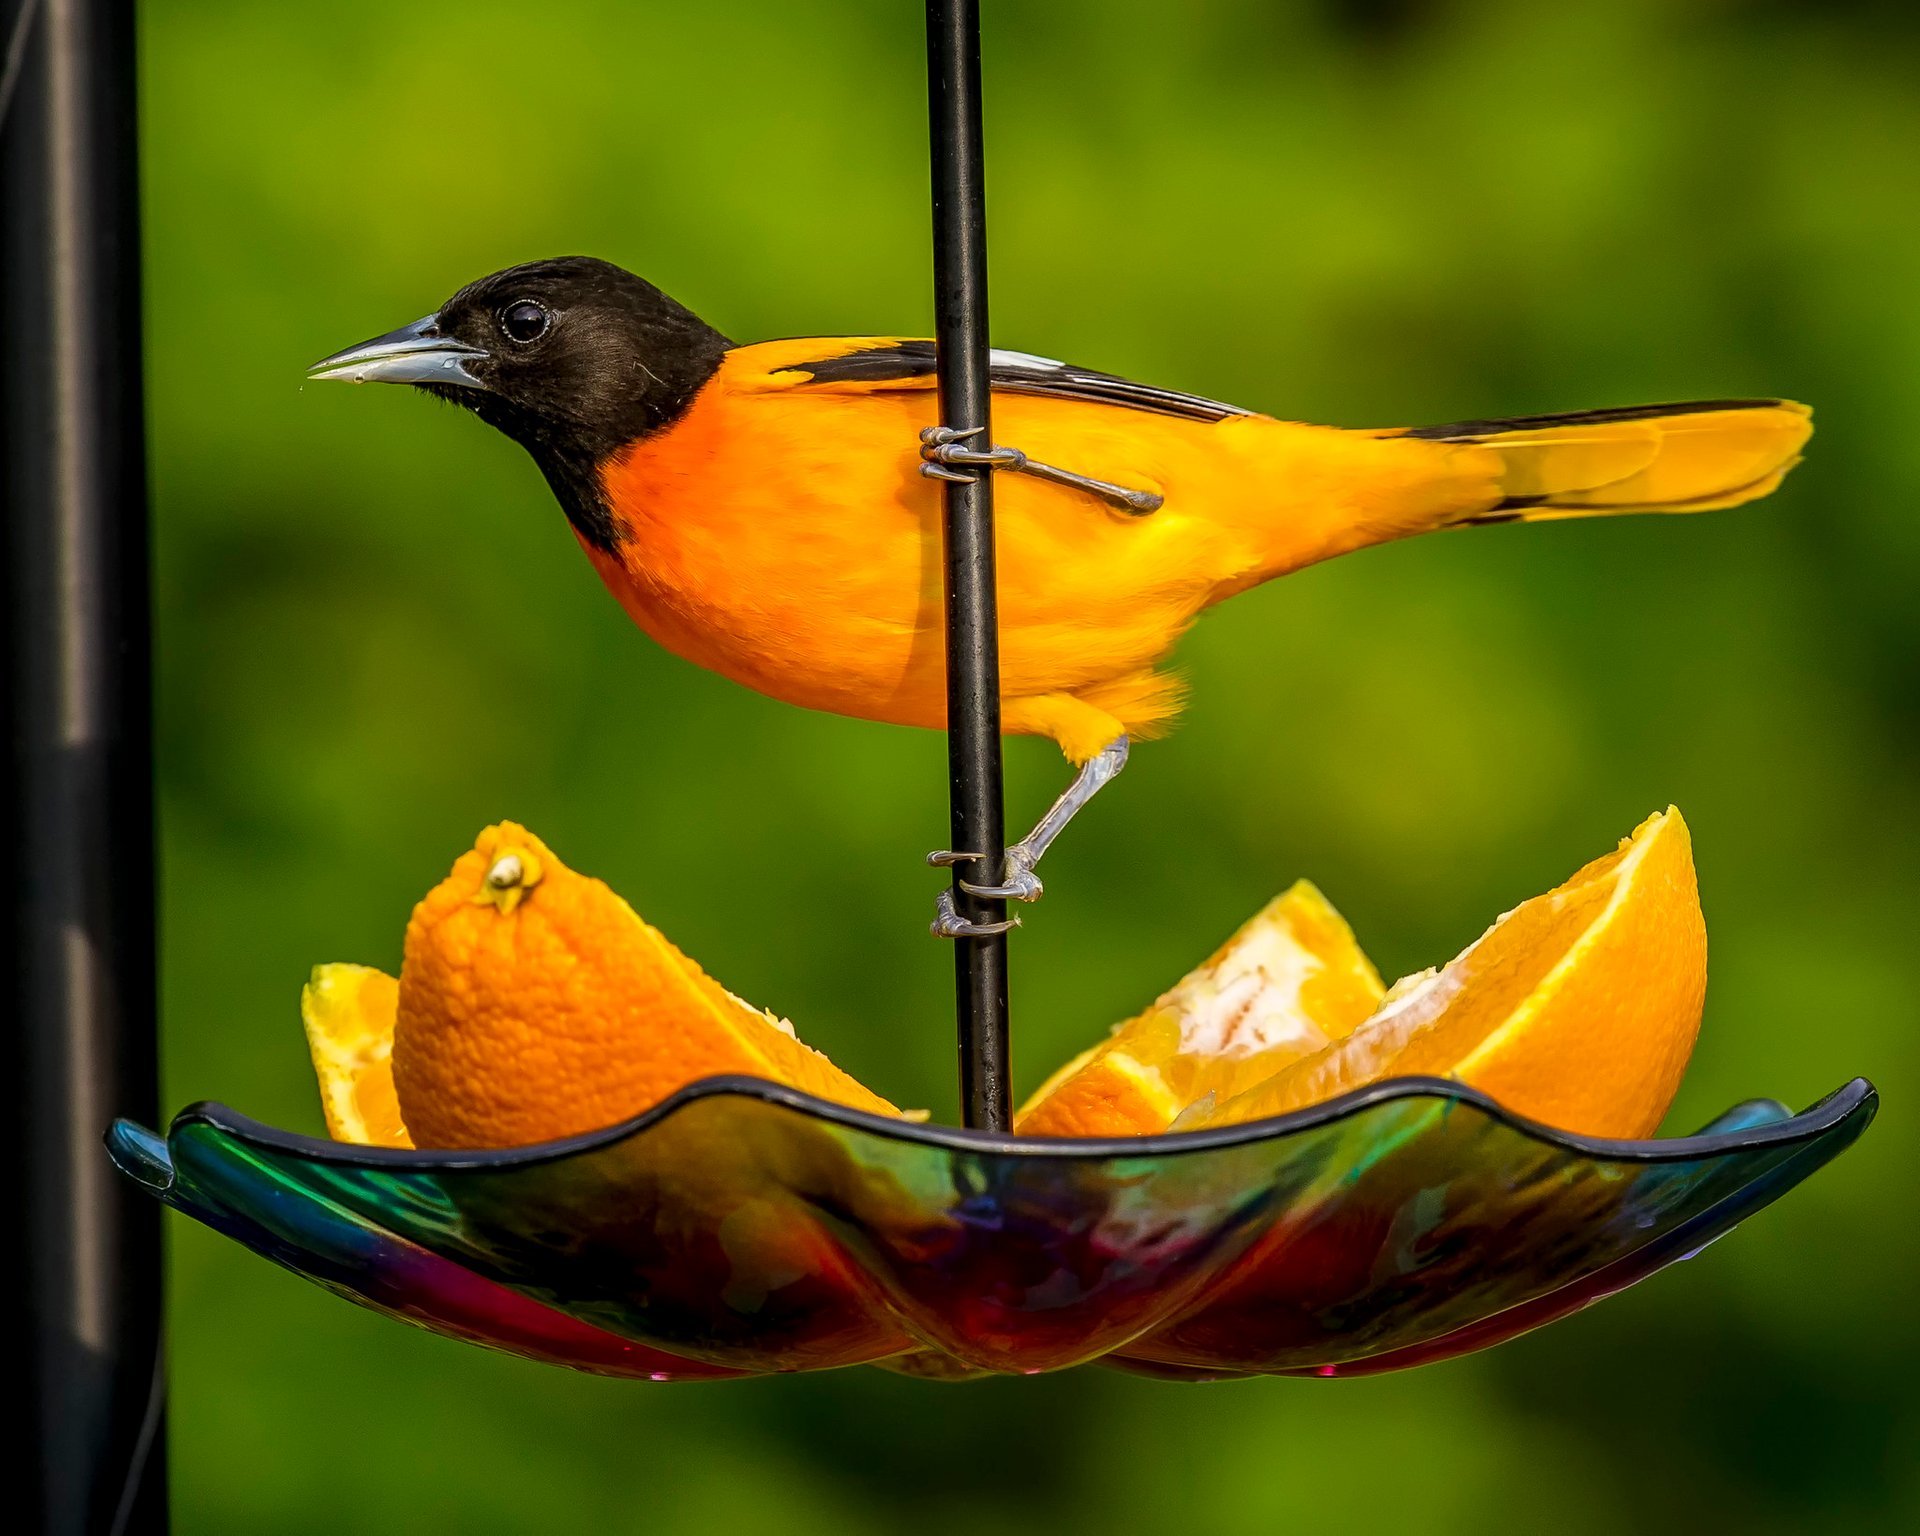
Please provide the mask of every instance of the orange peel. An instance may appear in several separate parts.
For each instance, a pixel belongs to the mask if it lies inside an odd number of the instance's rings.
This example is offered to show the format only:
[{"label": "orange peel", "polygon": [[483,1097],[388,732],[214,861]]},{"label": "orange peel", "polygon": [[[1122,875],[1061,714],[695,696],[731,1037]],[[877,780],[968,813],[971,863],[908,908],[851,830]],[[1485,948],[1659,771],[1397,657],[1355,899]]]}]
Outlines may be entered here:
[{"label": "orange peel", "polygon": [[528,830],[509,822],[488,828],[411,914],[401,977],[347,964],[319,967],[303,996],[303,1012],[330,1135],[367,1144],[448,1148],[521,1146],[599,1129],[632,1117],[699,1078],[733,1073],[761,1077],[875,1113],[899,1114],[895,1107],[796,1038],[789,1022],[742,1001],[706,974],[602,882],[573,871]]}]

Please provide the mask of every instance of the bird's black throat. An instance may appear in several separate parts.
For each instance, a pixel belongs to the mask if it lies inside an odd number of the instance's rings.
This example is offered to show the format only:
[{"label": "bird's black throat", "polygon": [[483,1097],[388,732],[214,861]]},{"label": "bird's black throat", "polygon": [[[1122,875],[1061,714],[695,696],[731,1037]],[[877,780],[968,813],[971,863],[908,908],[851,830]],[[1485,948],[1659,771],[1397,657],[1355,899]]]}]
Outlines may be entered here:
[{"label": "bird's black throat", "polygon": [[[600,469],[632,444],[670,427],[687,410],[733,346],[729,339],[649,283],[609,263],[586,257],[566,257],[506,269],[463,288],[438,311],[437,332],[485,350],[470,366],[477,387],[429,383],[428,391],[470,411],[526,448],[546,477],[570,522],[589,546],[609,554],[617,550],[627,530],[602,488]],[[525,337],[527,305],[547,318],[537,336]]]}]

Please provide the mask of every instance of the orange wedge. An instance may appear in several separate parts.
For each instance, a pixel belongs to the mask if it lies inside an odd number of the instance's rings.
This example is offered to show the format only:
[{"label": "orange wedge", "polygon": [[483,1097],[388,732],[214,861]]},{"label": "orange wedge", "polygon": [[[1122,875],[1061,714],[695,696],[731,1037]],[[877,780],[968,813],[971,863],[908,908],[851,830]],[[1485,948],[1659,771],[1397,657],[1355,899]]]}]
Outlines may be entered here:
[{"label": "orange wedge", "polygon": [[619,1123],[701,1077],[737,1073],[766,1078],[862,1109],[898,1114],[894,1107],[795,1038],[787,1022],[748,1005],[711,979],[602,882],[568,869],[539,838],[511,822],[488,828],[414,910],[407,931],[392,1060],[400,1113],[416,1144],[426,1147],[506,1147],[554,1139]]},{"label": "orange wedge", "polygon": [[1616,851],[1584,867],[1563,885],[1516,908],[1441,971],[1396,985],[1388,1004],[1351,1034],[1280,1070],[1263,1084],[1182,1117],[1179,1130],[1264,1118],[1298,1109],[1383,1078],[1425,1074],[1447,1076],[1476,1087],[1520,1114],[1572,1132],[1634,1139],[1652,1134],[1674,1097],[1698,1032],[1705,992],[1706,940],[1688,831],[1677,809],[1646,820]]},{"label": "orange wedge", "polygon": [[1019,1134],[1064,1137],[1143,1135],[1164,1131],[1176,1117],[1201,1100],[1226,1100],[1345,1035],[1371,1014],[1384,996],[1381,981],[1338,914],[1314,886],[1302,881],[1270,903],[1208,960],[1138,1016],[1117,1027],[1110,1038],[1066,1064],[1021,1108],[1014,1127]]},{"label": "orange wedge", "polygon": [[399,987],[395,979],[372,968],[347,963],[316,966],[301,995],[301,1011],[329,1134],[337,1140],[375,1146],[404,1147],[412,1146],[400,1113],[391,1060]]}]

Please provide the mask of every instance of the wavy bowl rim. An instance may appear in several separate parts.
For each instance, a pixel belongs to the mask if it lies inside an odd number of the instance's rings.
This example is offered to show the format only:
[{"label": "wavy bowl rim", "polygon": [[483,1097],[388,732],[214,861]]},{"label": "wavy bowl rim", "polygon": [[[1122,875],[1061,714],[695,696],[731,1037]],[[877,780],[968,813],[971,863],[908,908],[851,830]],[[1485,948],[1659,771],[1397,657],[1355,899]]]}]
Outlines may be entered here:
[{"label": "wavy bowl rim", "polygon": [[[1878,1091],[1866,1077],[1856,1077],[1795,1115],[1774,1099],[1742,1100],[1719,1118],[1747,1109],[1768,1112],[1766,1121],[1738,1129],[1668,1138],[1609,1139],[1560,1130],[1515,1113],[1488,1095],[1455,1080],[1416,1076],[1387,1079],[1284,1115],[1196,1131],[1114,1138],[1046,1138],[905,1121],[852,1108],[769,1080],[734,1074],[700,1078],[635,1117],[602,1129],[553,1141],[501,1149],[399,1149],[344,1143],[269,1126],[215,1101],[192,1102],[173,1118],[166,1138],[201,1124],[257,1148],[316,1162],[397,1171],[444,1172],[503,1170],[535,1166],[598,1151],[642,1135],[698,1101],[735,1097],[762,1102],[813,1120],[943,1152],[998,1155],[1047,1161],[1084,1162],[1190,1155],[1255,1144],[1330,1125],[1386,1103],[1418,1099],[1468,1105],[1535,1142],[1596,1161],[1650,1164],[1681,1162],[1817,1139],[1864,1112],[1863,1132],[1878,1108]],[[110,1148],[118,1137],[153,1134],[123,1118],[108,1133]]]}]

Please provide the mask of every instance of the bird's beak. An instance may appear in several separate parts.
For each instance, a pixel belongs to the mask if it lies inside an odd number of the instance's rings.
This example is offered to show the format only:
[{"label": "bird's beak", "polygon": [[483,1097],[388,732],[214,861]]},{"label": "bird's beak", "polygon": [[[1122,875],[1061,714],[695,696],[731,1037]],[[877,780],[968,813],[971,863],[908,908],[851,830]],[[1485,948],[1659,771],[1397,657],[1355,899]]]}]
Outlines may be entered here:
[{"label": "bird's beak", "polygon": [[456,385],[477,388],[487,387],[467,368],[468,360],[487,356],[483,349],[437,334],[437,313],[326,358],[309,368],[308,378],[318,380]]}]

